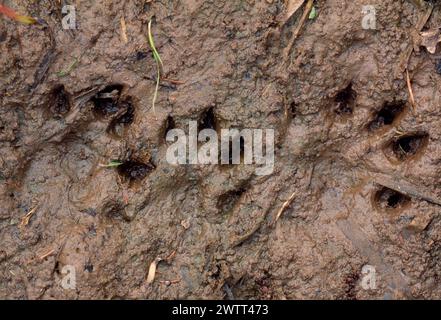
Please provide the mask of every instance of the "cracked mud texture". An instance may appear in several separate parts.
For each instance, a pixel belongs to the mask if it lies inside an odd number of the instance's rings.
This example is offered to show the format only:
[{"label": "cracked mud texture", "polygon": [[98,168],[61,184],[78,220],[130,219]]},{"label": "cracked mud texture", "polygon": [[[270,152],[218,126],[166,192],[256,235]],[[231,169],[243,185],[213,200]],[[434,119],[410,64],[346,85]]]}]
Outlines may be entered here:
[{"label": "cracked mud texture", "polygon": [[[361,29],[363,0],[316,0],[317,18],[306,22],[285,64],[282,54],[301,15],[301,9],[284,26],[280,23],[284,8],[283,1],[272,0],[100,1],[73,1],[77,10],[77,30],[62,30],[59,1],[3,1],[17,11],[43,19],[48,25],[24,26],[4,17],[0,18],[0,297],[12,299],[174,299],[205,298],[228,299],[404,299],[441,298],[441,193],[439,188],[441,181],[441,78],[436,72],[436,58],[423,49],[412,55],[408,65],[417,107],[414,111],[408,102],[405,74],[397,71],[402,52],[412,43],[410,35],[422,12],[407,0],[370,0],[377,13],[377,30]],[[166,160],[165,131],[172,128],[187,128],[190,119],[214,128],[275,128],[275,166],[272,175],[256,176],[253,165],[169,165]],[[161,81],[155,115],[151,104],[155,86],[156,67],[147,42],[147,24],[152,17],[155,42],[164,63],[163,77],[180,82]],[[376,267],[376,290],[362,289],[362,269],[366,264]],[[66,290],[60,286],[66,264],[76,269],[76,290]],[[158,256],[166,260],[159,262],[155,279],[150,286],[145,282],[149,266]],[[441,10],[436,6],[425,28],[440,26]],[[278,211],[294,192],[293,202],[273,225]],[[114,158],[125,162],[121,169],[101,167]],[[120,18],[126,19],[128,43],[122,42]],[[75,59],[79,61],[68,75],[59,76]],[[23,216],[36,207],[26,226]]]}]

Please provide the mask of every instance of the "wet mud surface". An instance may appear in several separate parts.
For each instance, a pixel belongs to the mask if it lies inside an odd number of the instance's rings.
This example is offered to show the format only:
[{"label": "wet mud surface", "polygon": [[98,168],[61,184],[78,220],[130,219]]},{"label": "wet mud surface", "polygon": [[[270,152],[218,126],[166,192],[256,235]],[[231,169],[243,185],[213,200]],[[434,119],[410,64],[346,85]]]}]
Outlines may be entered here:
[{"label": "wet mud surface", "polygon": [[[76,1],[77,30],[62,30],[60,1],[3,1],[16,10],[44,20],[46,24],[27,26],[2,17],[0,26],[0,297],[15,299],[208,299],[406,299],[441,298],[441,167],[441,77],[436,71],[436,56],[423,49],[411,55],[408,68],[417,107],[410,105],[405,73],[398,71],[402,53],[412,44],[411,33],[423,12],[407,0],[340,0],[316,1],[317,17],[306,21],[286,61],[283,53],[300,18],[301,10],[283,25],[284,3],[276,0],[188,1]],[[191,119],[202,128],[271,128],[275,130],[275,167],[271,175],[257,176],[254,165],[170,165],[166,160],[166,131],[175,128],[187,129]],[[147,40],[147,25],[151,18],[156,45],[164,64],[154,113],[151,104],[156,82],[156,67]],[[362,5],[376,6],[377,30],[362,30]],[[376,269],[376,289],[364,290],[362,268],[367,265]],[[73,266],[76,274],[76,289],[63,289],[64,266]],[[441,22],[441,8],[436,5],[425,28],[437,28]],[[148,285],[146,280],[150,264],[160,257],[154,281]],[[126,19],[127,44],[121,34],[121,18]],[[292,202],[275,222],[279,210],[292,195]],[[104,166],[114,159],[123,163],[117,167]],[[77,60],[69,74],[59,74]]]}]

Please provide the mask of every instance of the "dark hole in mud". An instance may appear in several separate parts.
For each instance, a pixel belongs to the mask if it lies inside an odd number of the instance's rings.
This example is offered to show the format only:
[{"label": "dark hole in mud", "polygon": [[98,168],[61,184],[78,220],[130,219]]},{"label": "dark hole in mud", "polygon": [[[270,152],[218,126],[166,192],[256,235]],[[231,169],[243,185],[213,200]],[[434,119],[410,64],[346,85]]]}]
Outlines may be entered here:
[{"label": "dark hole in mud", "polygon": [[407,196],[403,194],[392,189],[386,187],[382,187],[381,189],[377,191],[374,198],[375,204],[379,209],[386,210],[393,210],[405,208],[410,203],[411,199]]},{"label": "dark hole in mud", "polygon": [[149,56],[149,52],[147,51],[139,51],[137,52],[136,53],[136,60],[139,60],[137,61],[147,58]]},{"label": "dark hole in mud", "polygon": [[216,130],[216,120],[214,112],[214,108],[209,108],[209,109],[202,113],[198,125],[198,130],[200,131],[204,129],[211,129]]},{"label": "dark hole in mud", "polygon": [[166,120],[164,126],[164,140],[166,140],[167,134],[169,131],[175,128],[175,122],[172,116],[169,115]]},{"label": "dark hole in mud", "polygon": [[117,133],[118,129],[119,128],[130,125],[134,121],[135,113],[135,109],[130,99],[121,102],[119,102],[117,106],[119,115],[115,115],[117,116],[110,122],[109,126],[108,131],[115,133]]},{"label": "dark hole in mud", "polygon": [[211,273],[210,276],[213,279],[219,279],[221,275],[221,266],[218,264],[217,263],[214,267],[214,268]]},{"label": "dark hole in mud", "polygon": [[85,264],[84,267],[84,271],[88,271],[89,273],[92,272],[94,267],[93,266],[90,262],[89,262]]},{"label": "dark hole in mud", "polygon": [[351,115],[353,111],[355,100],[357,95],[356,93],[352,88],[352,83],[350,83],[346,88],[337,93],[335,100],[336,106],[334,111],[339,115]]},{"label": "dark hole in mud", "polygon": [[120,110],[120,106],[118,102],[123,86],[118,84],[113,85],[108,86],[98,93],[95,96],[92,100],[94,104],[94,111],[98,114],[102,116],[106,116],[111,115],[116,113]]},{"label": "dark hole in mud", "polygon": [[149,173],[155,168],[153,164],[149,163],[146,164],[144,163],[132,160],[130,160],[125,162],[119,166],[117,168],[118,173],[124,177],[130,180],[139,181],[145,178],[147,175]]},{"label": "dark hole in mud", "polygon": [[60,264],[58,260],[55,262],[55,264],[53,270],[56,274],[60,274],[61,273],[60,270]]},{"label": "dark hole in mud", "polygon": [[369,123],[368,128],[371,132],[372,131],[376,130],[384,126],[393,124],[397,117],[404,111],[405,107],[405,102],[395,102],[393,103],[385,103],[381,110],[376,113],[373,120]]},{"label": "dark hole in mud", "polygon": [[240,189],[233,190],[223,194],[218,198],[217,204],[217,208],[223,213],[227,213],[231,210],[232,210],[237,201],[239,200],[242,195],[246,190],[245,188],[238,188]]},{"label": "dark hole in mud", "polygon": [[70,97],[69,93],[66,91],[64,85],[60,85],[53,89],[52,93],[51,94],[51,112],[54,114],[58,115],[62,115],[66,113],[70,110],[71,106]]},{"label": "dark hole in mud", "polygon": [[392,142],[391,147],[393,152],[397,159],[404,160],[416,154],[427,144],[428,138],[428,134],[424,133],[417,133],[415,134],[411,134],[400,137]]},{"label": "dark hole in mud", "polygon": [[297,103],[296,105],[295,101],[294,101],[290,103],[289,111],[290,111],[292,118],[295,118],[296,117],[297,109]]},{"label": "dark hole in mud", "polygon": [[119,117],[114,120],[119,124],[123,124],[127,125],[132,123],[134,119],[134,114],[135,110],[131,101],[125,101],[120,104],[120,109],[125,109],[126,111]]}]

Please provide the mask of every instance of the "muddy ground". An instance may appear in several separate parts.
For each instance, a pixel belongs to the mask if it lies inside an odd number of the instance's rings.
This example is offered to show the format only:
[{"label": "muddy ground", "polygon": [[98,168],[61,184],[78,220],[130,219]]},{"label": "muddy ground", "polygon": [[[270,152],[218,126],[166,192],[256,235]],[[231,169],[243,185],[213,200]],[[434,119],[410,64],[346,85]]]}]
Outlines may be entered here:
[{"label": "muddy ground", "polygon": [[[2,3],[30,16],[41,18],[41,25],[26,26],[4,17],[0,18],[0,297],[11,299],[207,299],[406,299],[441,298],[441,190],[441,108],[441,76],[435,71],[437,53],[431,55],[423,47],[412,54],[408,66],[416,107],[411,107],[405,74],[400,65],[403,52],[413,44],[412,33],[424,11],[407,0],[315,0],[317,18],[306,21],[287,58],[283,54],[302,14],[302,8],[284,24],[285,3],[277,0],[76,1],[77,30],[62,30],[61,1],[3,1]],[[199,122],[201,128],[275,128],[275,166],[272,175],[256,176],[253,165],[170,165],[166,160],[166,130],[186,127],[191,119]],[[147,41],[147,24],[151,20],[155,42],[164,64],[155,110],[151,109],[157,70]],[[362,5],[373,5],[376,10],[376,30],[362,29]],[[363,288],[363,266],[375,267],[375,288]],[[67,266],[73,266],[76,277],[75,289],[62,288]],[[424,29],[437,28],[441,23],[441,8],[436,6]],[[152,284],[146,282],[150,264],[160,258]],[[293,200],[275,223],[277,213],[291,195]],[[120,167],[104,168],[111,159],[125,162]],[[121,18],[126,21],[127,44],[122,35]]]}]

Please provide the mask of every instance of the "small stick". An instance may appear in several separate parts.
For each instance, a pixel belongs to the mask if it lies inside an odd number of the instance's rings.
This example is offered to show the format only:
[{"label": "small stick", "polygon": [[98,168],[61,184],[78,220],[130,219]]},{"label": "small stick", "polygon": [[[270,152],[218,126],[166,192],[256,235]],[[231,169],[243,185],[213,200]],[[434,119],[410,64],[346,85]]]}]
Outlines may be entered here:
[{"label": "small stick", "polygon": [[416,106],[416,105],[412,88],[409,73],[407,67],[406,70],[406,79],[409,95],[410,101],[414,112],[415,114]]},{"label": "small stick", "polygon": [[185,84],[185,82],[173,79],[171,79],[163,77],[161,80],[162,81],[168,82],[172,84],[179,85]]},{"label": "small stick", "polygon": [[284,55],[284,60],[286,61],[288,57],[293,45],[301,30],[301,29],[305,22],[313,6],[313,0],[308,0],[307,4],[306,5],[302,16],[298,26],[297,27],[293,33],[288,46],[285,50]]},{"label": "small stick", "polygon": [[128,43],[127,31],[126,24],[124,17],[121,17],[120,21],[121,27],[121,37],[124,43]]},{"label": "small stick", "polygon": [[57,74],[58,77],[63,77],[69,74],[75,67],[79,61],[79,58],[75,58],[68,67],[64,70],[59,71]]},{"label": "small stick", "polygon": [[171,254],[164,259],[167,263],[171,263],[170,262],[175,256],[177,252],[176,251],[175,249]]},{"label": "small stick", "polygon": [[[284,202],[284,203],[280,209],[279,210],[273,223],[272,222],[273,227],[277,221],[280,217],[286,208],[290,206],[293,200],[296,193],[296,191],[294,191],[288,200]],[[314,171],[315,169],[315,164],[311,169],[309,173],[309,175],[307,187],[309,189],[311,185],[312,180]]]},{"label": "small stick", "polygon": [[286,209],[286,208],[290,206],[297,192],[295,191],[294,191],[289,198],[289,199],[284,202],[282,206],[279,210],[273,223],[271,224],[274,225],[278,220],[282,214]]},{"label": "small stick", "polygon": [[262,225],[266,217],[267,209],[264,214],[260,217],[259,217],[257,221],[251,230],[247,232],[247,233],[236,238],[231,241],[231,247],[235,247],[239,245],[251,237],[254,233],[258,231]]},{"label": "small stick", "polygon": [[51,255],[56,251],[53,249],[51,249],[51,250],[44,254],[39,257],[40,260],[42,260]]}]

